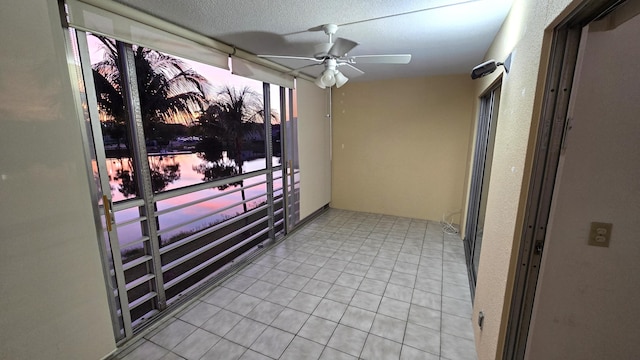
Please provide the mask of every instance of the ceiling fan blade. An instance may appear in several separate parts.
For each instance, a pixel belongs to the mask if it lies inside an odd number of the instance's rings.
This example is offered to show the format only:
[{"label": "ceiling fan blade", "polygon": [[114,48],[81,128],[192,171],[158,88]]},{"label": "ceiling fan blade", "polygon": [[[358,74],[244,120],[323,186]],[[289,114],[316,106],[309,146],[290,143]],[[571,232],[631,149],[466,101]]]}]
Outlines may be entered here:
[{"label": "ceiling fan blade", "polygon": [[[446,4],[409,11],[377,17],[365,19],[339,24],[340,27],[362,23],[396,17],[417,13],[435,10],[450,7],[472,3],[477,2],[482,0],[463,0],[463,1]],[[311,29],[308,30],[311,31]]]},{"label": "ceiling fan blade", "polygon": [[284,59],[304,60],[313,61],[319,63],[323,61],[312,57],[295,56],[281,55],[256,55],[260,58]]},{"label": "ceiling fan blade", "polygon": [[301,67],[294,69],[288,72],[288,74],[292,75],[296,75],[300,73],[300,69],[301,70],[312,67],[322,65],[319,63],[314,63],[316,64],[311,64]]},{"label": "ceiling fan blade", "polygon": [[319,26],[315,26],[308,29],[306,31],[314,32],[315,31],[323,31],[324,29],[323,30],[324,25],[317,25]]},{"label": "ceiling fan blade", "polygon": [[341,66],[345,66],[350,70],[342,71],[350,78],[352,78],[363,75],[364,73],[363,71],[348,63],[342,63],[338,65]]},{"label": "ceiling fan blade", "polygon": [[411,54],[389,54],[387,55],[364,55],[352,56],[348,58],[352,63],[357,64],[408,64],[411,59]]},{"label": "ceiling fan blade", "polygon": [[302,34],[308,32],[313,32],[324,31],[324,26],[326,25],[320,25],[305,29],[307,30],[296,31],[288,33],[282,34],[282,36],[286,36],[293,35]]},{"label": "ceiling fan blade", "polygon": [[331,48],[328,53],[330,55],[336,57],[341,57],[345,55],[355,47],[359,44],[351,40],[346,39],[342,38],[336,38]]}]

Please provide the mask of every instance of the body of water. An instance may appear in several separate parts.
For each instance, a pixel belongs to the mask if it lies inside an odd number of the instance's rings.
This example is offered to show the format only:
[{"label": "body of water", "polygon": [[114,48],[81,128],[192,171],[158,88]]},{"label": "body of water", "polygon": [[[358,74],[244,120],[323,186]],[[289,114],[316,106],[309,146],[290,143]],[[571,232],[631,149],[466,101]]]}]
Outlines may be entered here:
[{"label": "body of water", "polygon": [[[225,189],[221,189],[216,187],[198,191],[157,202],[157,210],[161,211],[218,194],[225,194],[215,199],[202,202],[159,216],[159,223],[160,231],[174,227],[207,214],[213,214],[221,209],[242,201],[242,194],[236,186],[230,186]],[[166,183],[161,191],[165,191],[202,183],[205,176],[197,171],[198,167],[206,162],[193,153],[185,154],[166,154],[149,156],[150,167],[158,170],[162,174],[164,168],[169,169],[165,178]],[[131,170],[131,161],[127,158],[107,158],[107,168],[112,198],[114,203],[136,197],[123,190],[123,179],[118,175]],[[243,205],[237,205],[226,210],[191,223],[162,234],[163,241],[181,233],[190,232],[201,229],[230,217],[243,213]],[[143,236],[138,222],[118,227],[118,239],[121,245],[128,244]],[[245,190],[245,199],[259,197],[247,204],[250,209],[266,201],[267,184],[260,184]],[[266,158],[260,158],[243,162],[242,173],[246,174],[255,171],[266,169]],[[140,216],[137,207],[121,211],[116,213],[116,223],[120,223]],[[244,180],[244,187],[266,181],[266,175],[257,175]],[[272,159],[274,166],[280,165],[280,158],[276,157]],[[281,179],[275,181],[274,189],[281,188]],[[231,161],[224,156],[222,161]]]}]

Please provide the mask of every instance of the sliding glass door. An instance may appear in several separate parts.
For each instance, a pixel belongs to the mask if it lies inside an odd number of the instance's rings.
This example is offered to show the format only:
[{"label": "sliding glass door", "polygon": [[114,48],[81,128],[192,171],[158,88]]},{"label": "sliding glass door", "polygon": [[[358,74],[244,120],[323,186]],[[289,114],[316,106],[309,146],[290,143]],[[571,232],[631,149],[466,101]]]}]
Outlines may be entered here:
[{"label": "sliding glass door", "polygon": [[480,98],[480,112],[477,126],[470,194],[464,241],[468,269],[470,277],[472,294],[474,295],[480,259],[480,253],[484,232],[484,226],[491,169],[496,129],[495,122],[497,118],[500,95],[500,84],[496,84]]},{"label": "sliding glass door", "polygon": [[297,182],[286,156],[296,159],[296,150],[280,140],[296,138],[295,127],[289,126],[294,107],[293,90],[234,75],[229,71],[105,37],[76,31],[74,46],[84,82],[83,98],[90,143],[93,176],[95,180],[96,205],[99,209],[104,262],[117,340],[125,340],[150,319],[212,280],[235,261],[255,251],[264,244],[284,235],[296,222],[287,220],[295,214],[298,198],[290,196],[290,190],[295,190]]}]

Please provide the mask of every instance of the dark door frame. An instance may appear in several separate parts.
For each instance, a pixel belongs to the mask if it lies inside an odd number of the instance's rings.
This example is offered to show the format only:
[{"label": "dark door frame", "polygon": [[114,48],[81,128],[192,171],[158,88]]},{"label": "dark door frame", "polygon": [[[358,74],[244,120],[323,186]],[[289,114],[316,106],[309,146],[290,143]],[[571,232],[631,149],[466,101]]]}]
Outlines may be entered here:
[{"label": "dark door frame", "polygon": [[554,28],[539,126],[527,197],[525,220],[522,232],[508,319],[503,359],[507,360],[524,359],[535,295],[551,206],[559,159],[568,123],[568,112],[582,29],[586,25],[605,16],[626,0],[587,0],[578,6]]}]

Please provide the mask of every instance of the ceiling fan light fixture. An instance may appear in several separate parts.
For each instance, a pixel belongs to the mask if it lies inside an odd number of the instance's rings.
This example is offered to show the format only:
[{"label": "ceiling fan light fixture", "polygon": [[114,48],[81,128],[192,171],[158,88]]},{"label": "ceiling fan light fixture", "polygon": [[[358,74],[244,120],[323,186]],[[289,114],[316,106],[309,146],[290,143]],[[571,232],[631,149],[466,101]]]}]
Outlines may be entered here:
[{"label": "ceiling fan light fixture", "polygon": [[327,87],[331,87],[331,86],[335,85],[336,81],[335,70],[330,69],[326,69],[322,74],[320,78],[323,85]]},{"label": "ceiling fan light fixture", "polygon": [[316,78],[314,82],[316,85],[322,89],[325,89],[326,87],[324,83],[322,81],[322,75]]},{"label": "ceiling fan light fixture", "polygon": [[323,89],[335,85],[339,88],[345,84],[349,79],[343,74],[340,71],[328,68],[320,75],[315,79],[314,83],[319,87]]},{"label": "ceiling fan light fixture", "polygon": [[340,71],[336,70],[335,73],[335,83],[337,88],[339,88],[345,84],[349,79],[343,74]]}]

